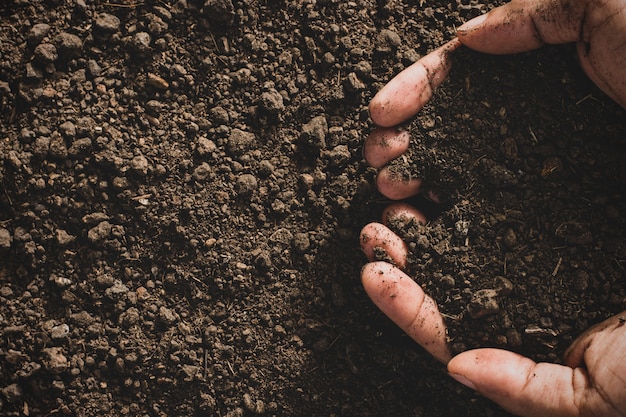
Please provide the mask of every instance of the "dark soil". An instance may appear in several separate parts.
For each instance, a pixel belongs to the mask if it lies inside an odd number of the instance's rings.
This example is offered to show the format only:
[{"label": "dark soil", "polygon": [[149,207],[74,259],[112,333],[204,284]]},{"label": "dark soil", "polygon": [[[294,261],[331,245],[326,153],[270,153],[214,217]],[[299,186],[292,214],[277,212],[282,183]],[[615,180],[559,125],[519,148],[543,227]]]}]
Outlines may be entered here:
[{"label": "dark soil", "polygon": [[[500,408],[449,379],[444,369],[397,329],[368,300],[357,277],[365,260],[357,245],[360,227],[378,218],[387,203],[374,188],[375,171],[362,160],[360,146],[372,127],[367,114],[368,101],[395,73],[452,37],[456,26],[492,7],[470,2],[333,1],[189,0],[151,2],[66,0],[9,0],[0,4],[0,414],[8,416],[180,416],[184,415],[409,416],[508,416]],[[417,198],[433,219],[427,226],[395,225],[412,242],[412,273],[438,301],[448,321],[455,350],[492,345],[521,352],[539,360],[557,361],[568,344],[585,328],[624,309],[626,294],[624,111],[602,94],[579,70],[573,48],[566,45],[515,56],[491,57],[460,49],[450,78],[410,126],[413,137],[412,156],[402,160],[444,197],[439,207]]]}]

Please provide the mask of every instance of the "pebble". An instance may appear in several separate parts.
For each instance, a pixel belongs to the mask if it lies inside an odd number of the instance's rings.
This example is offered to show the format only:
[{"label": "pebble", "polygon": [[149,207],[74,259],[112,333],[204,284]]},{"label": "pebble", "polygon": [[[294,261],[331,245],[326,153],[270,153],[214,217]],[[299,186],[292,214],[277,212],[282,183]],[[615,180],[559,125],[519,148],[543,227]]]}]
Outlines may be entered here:
[{"label": "pebble", "polygon": [[258,187],[258,182],[255,176],[251,174],[243,174],[238,177],[235,185],[235,189],[239,196],[248,197],[254,193]]},{"label": "pebble", "polygon": [[99,224],[88,231],[88,238],[90,242],[95,243],[108,238],[111,234],[113,226],[107,221],[103,221],[99,223]]},{"label": "pebble", "polygon": [[99,13],[96,17],[94,26],[94,30],[107,34],[111,34],[117,32],[120,28],[121,23],[119,18],[111,14],[107,13]]},{"label": "pebble", "polygon": [[152,39],[150,35],[146,32],[138,32],[132,37],[131,46],[135,52],[139,55],[143,56],[149,54],[151,50],[151,46]]},{"label": "pebble", "polygon": [[58,347],[52,347],[48,348],[44,348],[42,351],[43,355],[43,364],[45,369],[54,374],[59,374],[66,370],[69,366],[69,362],[62,352],[62,348]]},{"label": "pebble", "polygon": [[216,143],[211,140],[205,137],[199,137],[196,142],[196,152],[201,156],[206,156],[210,155],[217,150]]},{"label": "pebble", "polygon": [[265,403],[261,400],[253,400],[250,394],[246,393],[243,395],[243,399],[244,407],[250,412],[256,414],[265,414]]},{"label": "pebble", "polygon": [[21,400],[22,396],[23,396],[23,392],[21,388],[18,384],[14,383],[7,386],[1,389],[0,390],[7,402],[11,403],[15,403]]},{"label": "pebble", "polygon": [[0,249],[8,249],[11,247],[13,239],[12,238],[10,231],[5,228],[0,227]]},{"label": "pebble", "polygon": [[52,63],[56,61],[58,57],[57,49],[54,44],[46,43],[40,43],[35,49],[33,53],[33,57],[35,61],[40,63],[44,65],[50,63]]},{"label": "pebble", "polygon": [[310,241],[309,237],[307,233],[298,232],[293,235],[292,244],[297,252],[301,254],[305,253],[309,250],[310,246]]},{"label": "pebble", "polygon": [[384,29],[379,32],[376,38],[376,49],[380,52],[385,52],[387,53],[395,50],[402,45],[402,41],[400,35],[396,32],[392,30],[388,29]]},{"label": "pebble", "polygon": [[139,155],[134,157],[130,162],[130,166],[133,172],[141,176],[147,176],[149,168],[149,163],[146,157]]},{"label": "pebble", "polygon": [[352,155],[349,150],[348,146],[344,145],[338,145],[332,149],[328,154],[330,161],[330,165],[335,167],[339,167],[343,166],[348,163]]},{"label": "pebble", "polygon": [[236,128],[234,128],[229,136],[227,143],[227,149],[231,155],[239,155],[243,153],[254,145],[255,141],[255,136],[253,133],[244,131]]},{"label": "pebble", "polygon": [[194,180],[199,181],[203,181],[207,179],[211,174],[213,170],[211,166],[208,163],[204,162],[202,164],[195,168],[193,173],[192,176]]},{"label": "pebble", "polygon": [[319,149],[324,149],[326,146],[326,136],[328,132],[328,125],[326,120],[324,116],[316,116],[307,123],[303,125],[300,138],[309,144]]},{"label": "pebble", "polygon": [[34,25],[30,30],[27,36],[27,42],[31,45],[36,45],[40,43],[49,33],[51,28],[49,24],[43,23],[39,23]]},{"label": "pebble", "polygon": [[79,56],[82,52],[83,47],[83,43],[81,39],[77,36],[66,32],[60,32],[55,38],[55,42],[57,45],[59,57],[66,59],[73,58]]},{"label": "pebble", "polygon": [[59,130],[61,134],[65,137],[69,139],[73,139],[76,135],[77,129],[76,130],[76,125],[71,121],[66,121],[59,126]]},{"label": "pebble", "polygon": [[283,97],[279,92],[274,89],[270,89],[269,91],[266,91],[261,94],[259,106],[263,110],[267,113],[271,115],[275,116],[281,113],[285,108]]},{"label": "pebble", "polygon": [[284,228],[279,228],[270,236],[269,240],[272,242],[278,243],[282,243],[284,245],[289,245],[291,242],[293,238],[292,234],[288,229]]},{"label": "pebble", "polygon": [[467,309],[471,317],[475,319],[496,314],[501,310],[497,299],[498,293],[495,289],[483,289],[477,291],[472,294],[472,297]]},{"label": "pebble", "polygon": [[230,122],[230,118],[229,114],[227,110],[220,106],[216,106],[209,110],[209,116],[211,121],[216,125],[226,125]]},{"label": "pebble", "polygon": [[55,326],[50,330],[51,339],[62,339],[66,338],[69,334],[70,333],[70,329],[68,325],[66,324],[63,324]]},{"label": "pebble", "polygon": [[70,316],[71,318],[77,326],[83,327],[87,327],[88,326],[94,322],[94,317],[86,311],[84,310],[78,313],[75,313]]},{"label": "pebble", "polygon": [[352,72],[344,79],[344,86],[347,92],[354,93],[359,92],[365,90],[367,86],[364,82],[360,80],[356,73]]},{"label": "pebble", "polygon": [[165,90],[169,88],[169,83],[163,78],[153,73],[148,73],[147,80],[147,85],[154,88],[161,90]]},{"label": "pebble", "polygon": [[121,280],[115,279],[113,285],[105,290],[105,295],[109,298],[113,300],[120,300],[129,292],[129,288],[120,281]]}]

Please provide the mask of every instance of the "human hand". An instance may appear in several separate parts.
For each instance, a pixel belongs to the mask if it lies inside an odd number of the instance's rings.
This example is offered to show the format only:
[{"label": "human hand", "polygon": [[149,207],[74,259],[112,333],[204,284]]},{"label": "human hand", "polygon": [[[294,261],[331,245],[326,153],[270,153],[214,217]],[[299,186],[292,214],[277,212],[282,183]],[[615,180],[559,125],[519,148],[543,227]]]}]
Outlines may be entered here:
[{"label": "human hand", "polygon": [[626,72],[623,65],[626,60],[626,3],[622,0],[515,0],[467,22],[458,29],[456,38],[421,59],[400,73],[381,90],[370,103],[370,116],[378,126],[387,127],[395,126],[417,113],[430,98],[434,90],[445,78],[450,68],[449,55],[462,44],[477,51],[494,54],[508,54],[532,50],[546,44],[576,43],[581,65],[590,78],[609,96],[626,109]]},{"label": "human hand", "polygon": [[[496,402],[513,413],[525,416],[549,415],[554,416],[626,416],[626,327],[624,323],[625,312],[590,329],[575,341],[565,355],[565,366],[546,363],[538,363],[511,352],[495,349],[479,349],[462,353],[452,358],[447,342],[445,324],[434,301],[411,279],[400,270],[406,265],[408,250],[403,240],[382,224],[372,223],[364,228],[361,234],[361,246],[370,261],[375,261],[376,248],[382,248],[396,266],[383,262],[372,262],[364,267],[361,275],[365,290],[379,308],[410,336],[447,367],[451,376]],[[546,43],[576,42],[582,67],[596,84],[620,105],[626,108],[626,72],[622,69],[626,54],[626,6],[623,0],[585,1],[566,1],[515,0],[473,20],[460,27],[456,38],[423,58],[401,73],[379,92],[370,104],[370,114],[374,122],[381,127],[372,132],[364,147],[364,156],[371,165],[380,169],[377,179],[377,186],[382,194],[393,200],[400,200],[419,193],[422,183],[417,178],[399,179],[386,168],[386,164],[409,148],[409,134],[391,128],[413,116],[428,102],[434,90],[446,77],[450,68],[449,55],[462,44],[479,51],[499,54],[520,52],[536,48]],[[385,221],[397,216],[424,222],[424,217],[414,208],[403,203],[395,203],[382,214]]]}]

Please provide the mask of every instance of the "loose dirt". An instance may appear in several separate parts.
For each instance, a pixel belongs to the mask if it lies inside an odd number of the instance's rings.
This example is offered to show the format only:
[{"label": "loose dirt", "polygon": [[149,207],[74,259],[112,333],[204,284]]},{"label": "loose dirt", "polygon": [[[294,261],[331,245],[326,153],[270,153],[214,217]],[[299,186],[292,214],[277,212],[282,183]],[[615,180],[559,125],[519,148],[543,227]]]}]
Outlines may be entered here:
[{"label": "loose dirt", "polygon": [[[444,370],[371,305],[357,278],[365,260],[358,243],[359,231],[389,204],[375,189],[375,171],[362,160],[361,146],[372,126],[367,113],[368,101],[394,74],[452,37],[456,26],[494,6],[473,2],[190,0],[148,2],[8,0],[0,4],[0,414],[8,416],[196,416],[292,415],[297,416],[509,416],[502,409],[449,379]],[[461,48],[455,55],[452,73],[428,106],[409,124],[413,152],[401,162],[443,197],[441,206],[415,199],[431,218],[428,226],[394,225],[409,241],[413,255],[410,272],[441,305],[455,350],[489,345],[518,351],[538,360],[558,361],[565,348],[585,328],[623,310],[626,300],[624,111],[599,91],[579,69],[573,46],[560,46],[514,56],[490,57]]]}]

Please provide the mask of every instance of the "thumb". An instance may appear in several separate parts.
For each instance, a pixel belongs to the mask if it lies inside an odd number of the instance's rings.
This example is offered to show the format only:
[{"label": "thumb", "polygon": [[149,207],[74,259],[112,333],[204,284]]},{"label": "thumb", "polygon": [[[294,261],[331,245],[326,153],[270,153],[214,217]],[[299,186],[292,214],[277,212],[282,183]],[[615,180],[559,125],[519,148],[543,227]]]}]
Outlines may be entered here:
[{"label": "thumb", "polygon": [[585,371],[581,368],[574,369],[564,366],[548,363],[538,363],[515,353],[498,349],[477,349],[459,354],[448,363],[448,371],[453,378],[494,401],[511,413],[522,416],[580,416],[580,411],[577,402],[582,396],[581,390],[588,388],[589,380]]},{"label": "thumb", "polygon": [[467,22],[458,28],[457,35],[460,41],[465,45],[480,52],[495,54],[507,54],[528,51],[539,47],[545,44],[559,44],[577,41],[579,36],[585,11],[586,1],[577,1],[559,0],[555,1],[535,0],[512,0],[511,2],[490,11]]}]

